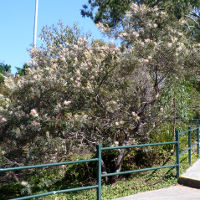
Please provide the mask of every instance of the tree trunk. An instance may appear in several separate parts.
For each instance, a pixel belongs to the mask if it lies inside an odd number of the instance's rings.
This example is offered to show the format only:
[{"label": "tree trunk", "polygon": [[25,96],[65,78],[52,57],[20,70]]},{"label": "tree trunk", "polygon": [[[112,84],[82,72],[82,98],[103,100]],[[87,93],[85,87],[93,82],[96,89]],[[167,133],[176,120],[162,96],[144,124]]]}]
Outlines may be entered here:
[{"label": "tree trunk", "polygon": [[[117,173],[121,171],[122,166],[124,158],[125,150],[126,149],[120,149],[119,152],[116,163],[115,173]],[[117,176],[113,176],[111,180],[112,183],[115,183],[117,180],[119,176],[120,175],[115,175]]]},{"label": "tree trunk", "polygon": [[[101,158],[101,162],[102,174],[107,174],[106,167],[104,162]],[[105,182],[108,183],[108,177],[105,177]]]},{"label": "tree trunk", "polygon": [[[119,148],[118,153],[119,151],[116,163],[115,173],[116,173],[120,172],[122,167],[125,154],[125,149],[120,149]],[[124,146],[128,145],[129,139],[130,139],[130,135],[138,131],[141,125],[141,123],[139,120],[138,122],[134,129],[133,129],[131,134],[129,133],[126,134],[126,137],[122,144],[122,146]],[[112,183],[115,183],[117,180],[119,176],[120,175],[115,175],[117,176],[113,176],[111,180]]]}]

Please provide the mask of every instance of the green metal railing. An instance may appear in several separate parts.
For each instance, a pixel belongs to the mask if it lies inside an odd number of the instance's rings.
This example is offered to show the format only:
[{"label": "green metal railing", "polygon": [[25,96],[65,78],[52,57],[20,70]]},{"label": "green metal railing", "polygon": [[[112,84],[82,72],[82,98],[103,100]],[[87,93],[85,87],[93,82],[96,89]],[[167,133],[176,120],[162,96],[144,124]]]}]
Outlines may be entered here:
[{"label": "green metal railing", "polygon": [[[179,177],[180,173],[180,156],[181,156],[188,152],[188,161],[190,166],[191,164],[191,158],[192,150],[195,146],[197,150],[197,154],[199,157],[199,124],[197,124],[196,127],[191,129],[191,127],[188,128],[188,130],[180,132],[176,131],[176,139],[177,145],[176,152],[177,168],[177,177]],[[180,144],[179,137],[180,136],[185,134],[188,134],[188,148],[187,148],[181,152],[179,153],[180,148],[179,147],[179,142]],[[193,131],[196,131],[196,142],[193,144],[191,144],[191,135]]]},{"label": "green metal railing", "polygon": [[[97,145],[97,149],[96,158],[85,160],[70,161],[66,162],[54,163],[38,165],[29,166],[25,166],[9,168],[0,168],[0,173],[5,172],[18,170],[22,170],[36,168],[48,167],[75,164],[90,162],[96,162],[98,166],[97,171],[97,181],[96,185],[73,188],[55,191],[38,194],[11,199],[14,200],[22,200],[42,197],[44,196],[53,195],[61,193],[65,193],[78,191],[83,190],[96,189],[97,191],[97,200],[101,200],[102,198],[102,188],[101,190],[102,185],[101,181],[103,177],[128,174],[147,171],[152,170],[154,170],[166,168],[172,168],[176,167],[177,177],[178,178],[180,174],[180,156],[188,152],[188,156],[189,164],[191,164],[191,151],[194,146],[197,146],[197,153],[199,156],[199,125],[196,126],[198,127],[191,129],[189,126],[188,130],[181,132],[176,131],[176,141],[173,141],[160,143],[142,144],[125,146],[109,147],[102,147],[101,145]],[[176,163],[173,165],[160,166],[149,168],[125,171],[117,172],[112,173],[102,174],[101,169],[102,151],[133,148],[144,147],[146,147],[164,145],[169,145],[171,144],[175,144],[176,146]],[[188,148],[182,152],[180,153],[179,154],[180,149],[179,145],[180,141],[179,140],[179,136],[180,136],[187,133],[188,135]],[[196,133],[197,141],[195,144],[191,145],[191,132],[195,131],[196,129]]]}]

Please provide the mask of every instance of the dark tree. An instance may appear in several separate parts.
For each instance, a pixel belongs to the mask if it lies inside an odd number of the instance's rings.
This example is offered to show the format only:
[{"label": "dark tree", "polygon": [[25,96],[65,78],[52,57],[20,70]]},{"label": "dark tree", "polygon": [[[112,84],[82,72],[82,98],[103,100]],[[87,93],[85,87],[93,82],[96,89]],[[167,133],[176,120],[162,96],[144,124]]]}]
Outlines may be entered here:
[{"label": "dark tree", "polygon": [[192,11],[193,10],[200,8],[200,0],[88,0],[88,3],[84,5],[82,9],[81,8],[81,13],[83,17],[89,17],[96,23],[103,22],[101,23],[107,24],[111,27],[115,27],[122,19],[127,10],[129,10],[130,6],[134,3],[141,4],[145,4],[151,7],[157,6],[161,9],[167,10],[169,12],[179,18],[186,15]]},{"label": "dark tree", "polygon": [[11,69],[11,65],[0,63],[0,85],[4,80],[4,79],[2,75],[8,75],[9,74]]}]

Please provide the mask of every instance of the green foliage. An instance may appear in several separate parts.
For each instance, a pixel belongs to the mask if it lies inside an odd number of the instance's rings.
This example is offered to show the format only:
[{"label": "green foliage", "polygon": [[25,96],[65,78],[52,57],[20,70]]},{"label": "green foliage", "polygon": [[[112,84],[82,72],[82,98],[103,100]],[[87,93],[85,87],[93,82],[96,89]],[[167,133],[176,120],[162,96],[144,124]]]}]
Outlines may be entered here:
[{"label": "green foliage", "polygon": [[22,191],[24,187],[21,185],[17,183],[13,183],[11,184],[2,186],[1,184],[0,187],[1,200],[7,200],[9,197],[9,199],[13,197],[20,197],[21,195],[21,189]]},{"label": "green foliage", "polygon": [[175,118],[187,121],[194,118],[195,110],[197,111],[197,109],[194,110],[193,107],[195,104],[197,107],[197,99],[199,99],[199,93],[196,92],[193,87],[190,81],[182,80],[178,80],[171,83],[169,83],[169,85],[166,89],[165,93],[160,97],[160,104],[159,108],[162,116],[164,113],[165,119],[166,120],[173,120],[174,115],[174,111],[176,114]]}]

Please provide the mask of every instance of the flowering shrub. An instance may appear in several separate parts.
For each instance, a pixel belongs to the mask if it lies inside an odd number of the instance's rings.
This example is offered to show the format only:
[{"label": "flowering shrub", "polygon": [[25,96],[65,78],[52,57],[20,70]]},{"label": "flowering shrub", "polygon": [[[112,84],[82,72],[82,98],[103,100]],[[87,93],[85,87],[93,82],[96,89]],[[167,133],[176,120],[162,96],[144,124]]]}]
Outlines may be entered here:
[{"label": "flowering shrub", "polygon": [[[29,163],[34,161],[41,162],[62,160],[67,153],[87,146],[89,151],[94,151],[96,144],[101,143],[106,146],[115,144],[124,145],[131,144],[139,140],[147,140],[149,127],[156,119],[158,108],[157,103],[161,95],[170,84],[175,77],[181,78],[183,74],[199,65],[199,46],[192,43],[184,26],[186,22],[182,20],[173,19],[164,12],[157,9],[133,5],[118,28],[113,30],[98,24],[104,33],[121,40],[121,45],[117,46],[113,43],[106,43],[100,40],[90,40],[88,36],[81,35],[77,28],[71,29],[60,24],[60,30],[53,27],[43,29],[42,39],[44,43],[40,48],[31,50],[31,66],[25,76],[14,78],[10,77],[5,80],[5,84],[10,91],[10,103],[6,110],[1,111],[0,132],[2,147],[6,151],[5,158],[19,162]],[[116,171],[120,170],[125,150],[120,150],[116,163]],[[20,157],[11,156],[20,149]]]}]

